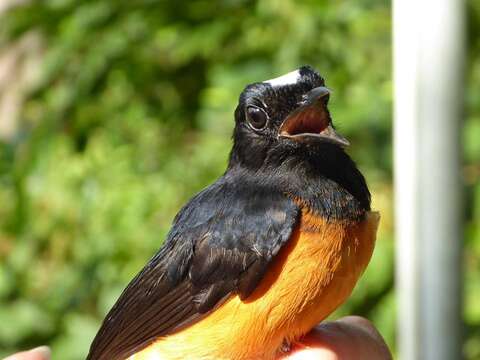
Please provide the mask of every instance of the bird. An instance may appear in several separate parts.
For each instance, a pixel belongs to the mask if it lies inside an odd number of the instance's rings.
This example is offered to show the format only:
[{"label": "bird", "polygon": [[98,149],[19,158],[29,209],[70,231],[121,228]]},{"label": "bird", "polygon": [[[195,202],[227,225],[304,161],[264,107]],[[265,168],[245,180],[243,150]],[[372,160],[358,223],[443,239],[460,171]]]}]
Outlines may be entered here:
[{"label": "bird", "polygon": [[347,299],[370,260],[373,253],[380,214],[371,210],[371,196],[365,178],[347,152],[348,140],[337,131],[327,106],[331,93],[323,78],[313,67],[306,65],[279,77],[247,85],[240,95],[234,114],[233,143],[226,170],[215,182],[194,196],[177,214],[163,245],[125,289],[106,317],[91,345],[87,360],[220,359],[228,360],[275,359],[290,351],[314,326],[323,320]]}]

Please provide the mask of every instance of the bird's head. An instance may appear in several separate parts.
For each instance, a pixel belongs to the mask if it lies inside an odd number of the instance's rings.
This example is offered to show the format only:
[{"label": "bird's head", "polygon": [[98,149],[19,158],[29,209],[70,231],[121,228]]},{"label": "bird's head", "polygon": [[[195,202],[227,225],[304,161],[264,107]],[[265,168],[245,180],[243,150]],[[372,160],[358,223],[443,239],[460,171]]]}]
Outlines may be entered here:
[{"label": "bird's head", "polygon": [[348,141],[335,131],[327,106],[331,91],[325,86],[325,80],[312,68],[308,66],[304,66],[296,70],[277,78],[248,85],[240,95],[239,102],[235,112],[234,146],[231,153],[230,165],[241,164],[248,167],[257,168],[262,166],[268,159],[284,157],[301,151],[341,149],[349,145]]}]

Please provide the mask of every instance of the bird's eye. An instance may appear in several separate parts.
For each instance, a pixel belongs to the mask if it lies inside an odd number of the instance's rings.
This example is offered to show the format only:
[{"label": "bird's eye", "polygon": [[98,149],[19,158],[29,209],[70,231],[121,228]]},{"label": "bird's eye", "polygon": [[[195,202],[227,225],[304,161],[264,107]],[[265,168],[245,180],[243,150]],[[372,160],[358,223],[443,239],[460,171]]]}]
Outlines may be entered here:
[{"label": "bird's eye", "polygon": [[264,128],[266,126],[268,118],[267,119],[267,114],[260,108],[252,106],[249,106],[246,111],[247,118],[249,123],[252,128],[256,130],[260,130]]}]

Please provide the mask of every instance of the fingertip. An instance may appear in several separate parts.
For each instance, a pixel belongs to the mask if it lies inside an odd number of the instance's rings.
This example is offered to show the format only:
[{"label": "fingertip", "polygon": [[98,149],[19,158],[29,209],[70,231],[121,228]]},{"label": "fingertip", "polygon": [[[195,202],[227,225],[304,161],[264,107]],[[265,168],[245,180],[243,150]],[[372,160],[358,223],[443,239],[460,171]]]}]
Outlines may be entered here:
[{"label": "fingertip", "polygon": [[288,359],[295,359],[299,360],[303,359],[342,360],[360,359],[379,360],[388,360],[392,359],[390,352],[385,342],[380,334],[371,322],[361,317],[355,316],[349,316],[338,320],[322,323],[317,326],[302,339],[299,345]]},{"label": "fingertip", "polygon": [[33,354],[38,357],[34,358],[36,359],[43,360],[50,360],[51,358],[51,349],[47,346],[40,346],[29,351],[29,353]]},{"label": "fingertip", "polygon": [[379,335],[379,334],[372,322],[365,318],[360,316],[352,315],[350,316],[346,316],[337,320],[339,322],[348,324],[362,329],[367,332],[372,334]]},{"label": "fingertip", "polygon": [[51,358],[51,351],[49,347],[47,346],[41,346],[30,350],[21,352],[11,355],[4,359],[5,360],[50,360]]},{"label": "fingertip", "polygon": [[294,352],[288,356],[288,360],[338,360],[337,354],[330,349],[326,348],[319,347],[317,348],[305,348]]},{"label": "fingertip", "polygon": [[347,316],[338,320],[348,326],[356,327],[360,331],[361,331],[367,336],[371,338],[377,345],[378,350],[384,354],[385,358],[391,358],[391,354],[386,343],[384,339],[372,322],[365,318],[358,316]]}]

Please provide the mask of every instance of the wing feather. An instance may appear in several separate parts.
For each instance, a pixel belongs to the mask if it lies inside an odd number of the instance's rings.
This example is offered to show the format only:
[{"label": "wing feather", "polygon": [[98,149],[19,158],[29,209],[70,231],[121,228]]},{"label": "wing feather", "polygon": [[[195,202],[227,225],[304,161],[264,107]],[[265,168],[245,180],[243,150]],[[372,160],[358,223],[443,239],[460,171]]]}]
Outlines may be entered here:
[{"label": "wing feather", "polygon": [[251,294],[263,277],[269,263],[287,241],[297,221],[299,210],[296,204],[283,194],[276,192],[274,186],[249,184],[242,180],[223,177],[191,200],[176,217],[172,228],[164,245],[139,274],[132,280],[108,314],[92,344],[87,360],[124,359],[147,346],[160,337],[170,334],[201,319],[232,294],[238,294],[243,300]]}]

